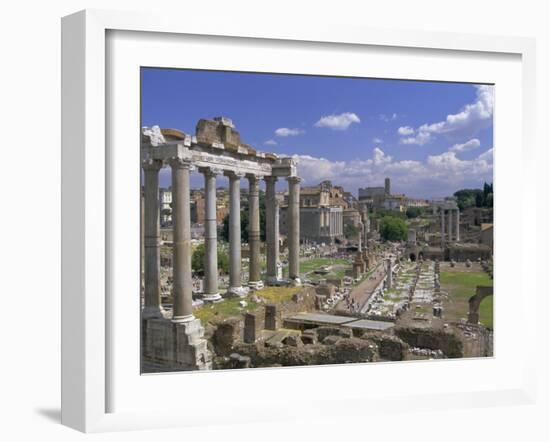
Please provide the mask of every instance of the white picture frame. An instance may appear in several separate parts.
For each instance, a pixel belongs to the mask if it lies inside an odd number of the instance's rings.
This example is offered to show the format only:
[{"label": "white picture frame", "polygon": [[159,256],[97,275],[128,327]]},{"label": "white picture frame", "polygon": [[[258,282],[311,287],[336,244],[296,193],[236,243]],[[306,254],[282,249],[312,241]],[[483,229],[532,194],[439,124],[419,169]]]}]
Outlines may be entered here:
[{"label": "white picture frame", "polygon": [[[292,43],[335,44],[339,47],[375,47],[379,50],[394,48],[477,54],[500,54],[519,57],[521,65],[521,157],[524,170],[529,170],[534,159],[535,65],[535,44],[533,39],[398,30],[394,31],[343,27],[325,27],[321,24],[310,23],[299,28],[281,23],[266,26],[252,22],[230,23],[211,21],[184,20],[165,14],[157,16],[149,14],[88,10],[65,17],[62,23],[62,268],[62,423],[85,432],[195,425],[207,425],[214,416],[218,422],[224,422],[223,412],[206,415],[200,407],[175,409],[161,401],[149,409],[117,410],[109,402],[109,396],[114,386],[111,374],[113,357],[109,336],[113,314],[108,296],[110,263],[115,259],[108,245],[113,239],[109,227],[112,206],[109,191],[110,168],[107,144],[106,120],[110,117],[107,107],[107,32],[159,33],[165,36],[210,36]],[[244,412],[238,417],[231,415],[226,422],[282,419],[307,415],[338,400],[337,413],[346,414],[404,410],[412,406],[416,409],[435,409],[507,403],[532,403],[535,395],[534,339],[536,324],[520,318],[525,345],[522,349],[522,361],[514,370],[514,378],[498,387],[465,389],[461,392],[419,395],[405,390],[401,395],[376,393],[376,403],[360,389],[353,395],[336,392],[311,399],[298,413],[290,408],[259,406],[261,391],[254,389],[250,393],[254,406],[247,408],[243,401],[237,401]],[[535,233],[524,221],[535,218],[536,194],[521,187],[515,195],[522,200],[520,231],[522,239],[516,250],[521,267],[521,297],[517,300],[521,310],[537,303],[534,278],[527,278],[527,257],[534,255]],[[206,379],[214,385],[227,385],[238,381],[239,376],[254,376],[254,382],[264,383],[268,372],[274,383],[292,381],[293,372],[285,369],[235,372],[197,374],[196,382]],[[465,368],[461,365],[447,365],[443,362],[436,369],[456,374]],[[323,373],[330,376],[350,367],[323,367]],[[405,364],[415,374],[429,366]],[[499,253],[497,228],[496,249],[497,263]],[[392,363],[386,370],[401,370]],[[364,366],[358,365],[352,369],[355,374]],[[304,368],[310,372],[319,368]]]}]

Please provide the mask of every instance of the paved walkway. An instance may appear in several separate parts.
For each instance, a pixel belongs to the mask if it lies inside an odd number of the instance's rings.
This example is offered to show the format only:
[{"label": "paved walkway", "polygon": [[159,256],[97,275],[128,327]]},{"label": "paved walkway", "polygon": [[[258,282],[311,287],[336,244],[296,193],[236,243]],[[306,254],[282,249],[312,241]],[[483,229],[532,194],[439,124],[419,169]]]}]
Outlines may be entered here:
[{"label": "paved walkway", "polygon": [[[384,267],[383,262],[378,264],[372,275],[363,281],[351,291],[350,296],[359,306],[360,310],[361,310],[372,294],[376,287],[382,282],[386,275]],[[337,307],[346,309],[345,301]]]}]

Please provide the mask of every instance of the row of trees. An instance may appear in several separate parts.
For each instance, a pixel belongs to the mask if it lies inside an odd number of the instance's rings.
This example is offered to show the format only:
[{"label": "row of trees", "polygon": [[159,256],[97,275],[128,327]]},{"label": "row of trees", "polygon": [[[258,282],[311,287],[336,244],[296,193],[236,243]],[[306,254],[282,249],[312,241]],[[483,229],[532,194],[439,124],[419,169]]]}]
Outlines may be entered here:
[{"label": "row of trees", "polygon": [[472,207],[478,207],[493,208],[493,184],[484,183],[483,189],[461,189],[454,193],[455,198],[456,196],[458,207],[462,210]]},{"label": "row of trees", "polygon": [[[248,242],[248,234],[249,216],[248,203],[246,202],[241,205],[241,215],[240,219],[241,223],[241,238],[242,242]],[[260,207],[260,239],[264,242],[266,239],[266,216],[264,200],[265,200],[265,193],[261,190],[259,195]],[[226,215],[223,220],[222,229],[220,233],[220,237],[227,242],[229,242],[229,215]]]},{"label": "row of trees", "polygon": [[[205,257],[205,244],[203,243],[197,246],[193,252],[192,259],[192,267],[193,271],[199,274],[204,274],[205,266],[204,267]],[[218,264],[218,268],[220,272],[225,274],[229,273],[229,258],[227,253],[222,248],[218,247],[217,256]]]},{"label": "row of trees", "polygon": [[403,218],[391,215],[387,215],[382,218],[379,223],[379,232],[382,238],[386,241],[403,241],[407,240],[408,232],[408,228],[406,223]]}]

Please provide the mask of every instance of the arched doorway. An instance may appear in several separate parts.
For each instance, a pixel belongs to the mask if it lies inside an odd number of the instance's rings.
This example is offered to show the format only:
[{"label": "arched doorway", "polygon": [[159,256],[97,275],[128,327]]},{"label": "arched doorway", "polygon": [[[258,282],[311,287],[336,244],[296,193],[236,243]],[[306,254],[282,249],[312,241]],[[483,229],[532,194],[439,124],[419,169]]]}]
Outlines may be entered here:
[{"label": "arched doorway", "polygon": [[413,253],[411,253],[409,257],[411,261],[411,262],[415,262],[416,260],[416,255]]}]

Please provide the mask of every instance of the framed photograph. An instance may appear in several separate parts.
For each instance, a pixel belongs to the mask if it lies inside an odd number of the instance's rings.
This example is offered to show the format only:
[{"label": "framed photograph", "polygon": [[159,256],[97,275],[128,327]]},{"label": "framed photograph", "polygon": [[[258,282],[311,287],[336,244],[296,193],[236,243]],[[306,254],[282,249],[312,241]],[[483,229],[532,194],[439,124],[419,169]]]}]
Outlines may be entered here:
[{"label": "framed photograph", "polygon": [[63,19],[63,43],[62,423],[85,432],[279,419],[314,416],[326,407],[343,416],[413,408],[433,409],[532,402],[534,394],[534,324],[525,309],[536,302],[534,280],[528,276],[531,231],[525,221],[533,216],[532,195],[513,178],[521,164],[528,165],[533,151],[534,42],[530,39],[365,29],[275,26],[182,22],[168,17],[86,10]]}]

